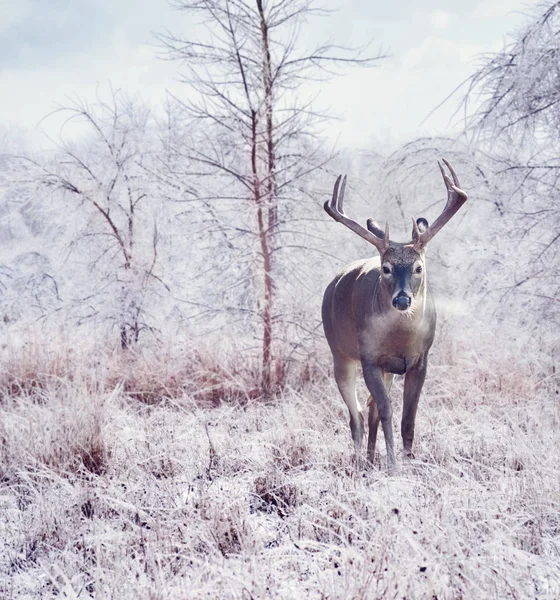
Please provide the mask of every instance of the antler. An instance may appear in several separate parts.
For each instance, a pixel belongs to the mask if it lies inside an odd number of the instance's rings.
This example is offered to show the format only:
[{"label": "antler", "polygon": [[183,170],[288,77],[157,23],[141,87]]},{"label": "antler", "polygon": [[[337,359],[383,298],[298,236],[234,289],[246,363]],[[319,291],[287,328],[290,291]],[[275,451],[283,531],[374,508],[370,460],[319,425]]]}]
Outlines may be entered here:
[{"label": "antler", "polygon": [[437,219],[424,232],[420,230],[415,220],[413,219],[414,236],[413,245],[418,248],[427,244],[439,231],[455,214],[465,202],[468,197],[467,193],[460,188],[460,183],[457,175],[450,163],[444,157],[442,160],[449,170],[453,179],[453,183],[438,160],[438,165],[448,192],[448,197],[446,205],[444,209]]},{"label": "antler", "polygon": [[[341,174],[339,175],[334,186],[332,200],[324,202],[324,210],[335,220],[343,224],[364,239],[376,247],[380,254],[388,248],[389,244],[388,226],[386,226],[384,237],[379,237],[356,222],[345,215],[343,208],[344,195],[347,179],[346,174],[343,179]],[[340,184],[342,178],[342,186]]]}]

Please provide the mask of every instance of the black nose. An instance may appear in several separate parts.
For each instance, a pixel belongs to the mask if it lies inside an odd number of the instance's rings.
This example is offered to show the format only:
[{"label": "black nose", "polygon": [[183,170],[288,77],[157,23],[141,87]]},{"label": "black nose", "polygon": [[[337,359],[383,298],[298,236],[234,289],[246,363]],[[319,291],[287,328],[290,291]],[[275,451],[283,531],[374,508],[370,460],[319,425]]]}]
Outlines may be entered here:
[{"label": "black nose", "polygon": [[393,306],[399,310],[403,311],[408,309],[411,304],[411,298],[404,293],[405,292],[400,292],[393,300]]}]

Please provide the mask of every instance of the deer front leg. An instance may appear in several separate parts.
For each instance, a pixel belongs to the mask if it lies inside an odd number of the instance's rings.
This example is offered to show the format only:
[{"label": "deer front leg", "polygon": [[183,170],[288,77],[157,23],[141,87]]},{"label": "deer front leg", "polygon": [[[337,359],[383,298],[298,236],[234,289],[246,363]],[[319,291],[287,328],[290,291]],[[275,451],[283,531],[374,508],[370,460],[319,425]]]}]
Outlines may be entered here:
[{"label": "deer front leg", "polygon": [[[375,402],[370,394],[367,401],[367,405],[369,409],[368,427],[369,427],[368,443],[367,458],[370,463],[373,464],[375,455],[375,451],[378,427],[380,420],[379,413]],[[384,373],[384,384],[388,395],[390,393],[394,377],[394,375],[390,373]]]},{"label": "deer front leg", "polygon": [[[370,406],[370,410],[377,414],[382,426],[386,445],[388,466],[391,471],[396,468],[396,461],[394,449],[392,422],[392,409],[389,397],[385,386],[383,370],[379,366],[372,362],[367,360],[362,360],[362,365],[365,383],[371,395],[374,406]],[[368,444],[368,459],[372,462],[375,449],[376,431],[377,427],[371,427],[372,421],[377,421],[377,418],[370,419],[370,428]]]},{"label": "deer front leg", "polygon": [[375,402],[370,393],[367,403],[369,408],[368,415],[368,427],[369,431],[367,449],[367,459],[370,464],[374,463],[378,427],[380,420],[376,402]]},{"label": "deer front leg", "polygon": [[404,453],[410,458],[414,458],[412,451],[412,445],[414,437],[416,414],[421,391],[425,380],[427,369],[427,355],[420,358],[416,364],[405,375],[403,403],[403,410],[401,426],[401,432],[403,440]]}]

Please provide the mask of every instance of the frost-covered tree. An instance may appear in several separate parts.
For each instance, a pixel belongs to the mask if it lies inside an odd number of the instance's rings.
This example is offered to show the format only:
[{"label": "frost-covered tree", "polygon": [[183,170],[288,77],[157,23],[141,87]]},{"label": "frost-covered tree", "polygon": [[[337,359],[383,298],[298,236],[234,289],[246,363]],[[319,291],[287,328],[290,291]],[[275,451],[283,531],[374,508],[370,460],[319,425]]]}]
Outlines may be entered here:
[{"label": "frost-covered tree", "polygon": [[77,141],[66,141],[62,133],[53,156],[28,160],[35,168],[35,178],[50,209],[50,217],[58,226],[58,238],[51,241],[67,253],[67,263],[64,272],[72,288],[68,295],[73,298],[79,321],[94,318],[111,321],[118,329],[123,350],[138,341],[141,331],[150,327],[149,311],[158,295],[166,292],[167,286],[163,280],[158,252],[159,240],[158,217],[162,203],[155,192],[154,167],[157,150],[150,109],[116,91],[108,102],[99,99],[93,106],[79,100],[58,110],[67,116],[67,120],[79,126],[81,135]]},{"label": "frost-covered tree", "polygon": [[36,172],[32,165],[20,158],[26,150],[24,141],[15,131],[0,136],[0,241],[2,245],[2,252],[0,260],[0,315],[3,323],[26,322],[40,319],[60,306],[61,301],[58,283],[54,275],[54,266],[51,253],[51,245],[44,241],[55,236],[56,226],[47,218],[42,206],[43,194],[35,179]]},{"label": "frost-covered tree", "polygon": [[274,355],[279,331],[285,323],[278,299],[290,265],[293,274],[293,261],[284,249],[288,247],[303,249],[306,245],[294,223],[292,207],[302,201],[310,173],[324,166],[331,155],[323,150],[318,136],[320,124],[324,119],[301,89],[312,77],[325,78],[336,68],[350,64],[372,64],[374,59],[328,44],[305,48],[305,21],[318,11],[312,0],[173,0],[177,9],[203,22],[198,38],[188,38],[172,33],[159,36],[169,57],[181,61],[184,82],[191,88],[182,103],[189,132],[188,137],[177,149],[197,175],[206,176],[199,184],[199,194],[220,223],[225,239],[220,251],[223,263],[231,266],[221,283],[236,290],[239,308],[247,314],[256,316],[262,333],[261,355],[262,359],[261,378],[263,391],[268,392],[275,386]]},{"label": "frost-covered tree", "polygon": [[560,1],[542,5],[515,35],[514,41],[500,52],[487,58],[481,68],[473,75],[465,102],[470,118],[468,124],[468,134],[493,164],[491,183],[509,223],[510,257],[515,262],[511,266],[509,282],[501,289],[501,297],[514,296],[523,302],[526,310],[538,309],[542,318],[552,320],[557,326],[559,314],[558,297],[560,290],[560,21]]}]

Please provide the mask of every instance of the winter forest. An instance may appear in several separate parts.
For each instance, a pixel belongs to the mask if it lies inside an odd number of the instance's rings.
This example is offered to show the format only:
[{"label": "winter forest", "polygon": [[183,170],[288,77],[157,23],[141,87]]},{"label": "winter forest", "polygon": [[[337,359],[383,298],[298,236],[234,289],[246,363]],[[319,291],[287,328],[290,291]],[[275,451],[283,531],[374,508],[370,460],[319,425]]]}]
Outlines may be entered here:
[{"label": "winter forest", "polygon": [[[175,10],[196,24],[185,37],[178,28],[153,32],[154,53],[174,65],[182,90],[154,106],[113,81],[93,98],[67,97],[48,116],[64,124],[46,148],[31,147],[11,132],[0,133],[0,366],[0,596],[8,598],[560,598],[560,505],[558,353],[560,349],[560,1],[527,6],[520,29],[511,32],[501,51],[477,57],[469,78],[440,102],[454,106],[455,134],[413,138],[392,150],[338,148],[325,134],[334,117],[318,99],[322,85],[357,71],[367,77],[390,57],[374,43],[361,47],[343,39],[326,39],[310,48],[306,32],[310,22],[338,18],[313,0],[170,0]],[[447,192],[436,162],[443,157],[451,163],[470,199],[430,245],[426,261],[439,315],[418,412],[413,460],[399,457],[399,472],[387,473],[383,433],[379,433],[374,465],[355,460],[346,409],[337,388],[320,315],[323,292],[336,273],[352,261],[377,254],[374,247],[329,217],[323,209],[339,173],[348,175],[345,212],[365,227],[368,217],[390,227],[391,240],[410,240],[413,216],[433,222],[443,210]],[[399,449],[403,380],[397,376],[392,392],[396,445]],[[364,407],[368,393],[360,375],[357,396]]]}]

